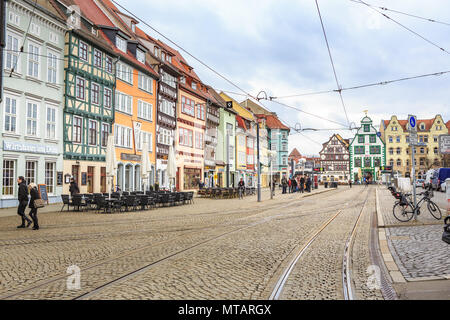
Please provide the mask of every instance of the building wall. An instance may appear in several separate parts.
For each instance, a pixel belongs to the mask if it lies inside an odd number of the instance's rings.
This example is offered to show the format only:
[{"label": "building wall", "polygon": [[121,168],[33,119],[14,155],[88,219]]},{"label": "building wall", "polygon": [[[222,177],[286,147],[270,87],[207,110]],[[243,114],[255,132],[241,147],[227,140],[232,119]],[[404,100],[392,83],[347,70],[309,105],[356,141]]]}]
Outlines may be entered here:
[{"label": "building wall", "polygon": [[[220,108],[220,123],[218,129],[218,140],[216,152],[216,159],[217,161],[225,163],[225,167],[218,167],[217,170],[218,174],[222,173],[222,183],[221,187],[226,187],[226,175],[227,153],[227,139],[229,139],[229,144],[233,151],[230,155],[229,169],[230,173],[235,172],[235,135],[236,121],[235,114],[230,112],[223,108]],[[232,125],[232,135],[227,135],[227,123]],[[230,186],[232,182],[230,177]]]},{"label": "building wall", "polygon": [[[377,130],[373,127],[371,119],[367,116],[361,120],[361,126],[358,130],[349,147],[350,161],[350,175],[353,182],[357,180],[361,181],[365,173],[371,173],[373,182],[380,179],[380,166],[386,165],[386,161],[385,144],[377,134]],[[361,158],[361,167],[356,163]],[[376,159],[379,159],[379,165],[376,165]],[[360,136],[362,140],[358,140]],[[357,151],[358,149],[363,151]],[[372,137],[372,142],[370,137]]]},{"label": "building wall", "polygon": [[[125,127],[131,129],[131,146],[127,147],[116,144],[115,150],[118,163],[118,176],[120,176],[116,182],[123,191],[135,191],[142,190],[143,183],[140,176],[141,152],[141,148],[138,148],[138,135],[141,135],[140,139],[143,139],[143,133],[151,134],[151,143],[149,143],[149,152],[148,156],[154,173],[156,158],[156,106],[157,82],[148,73],[144,72],[140,69],[132,68],[133,71],[132,84],[117,78],[116,85],[116,92],[120,92],[132,97],[132,113],[127,113],[118,109],[117,102],[115,98],[115,120],[114,127],[119,126]],[[151,120],[144,119],[138,116],[138,107],[139,101],[143,101],[147,103],[151,104]],[[151,78],[151,83],[152,87],[151,93],[143,90],[138,87],[138,74],[142,73]],[[127,174],[127,168],[132,168],[132,173]],[[136,124],[140,124],[140,130],[134,128]],[[153,179],[149,179],[147,185],[150,186]]]},{"label": "building wall", "polygon": [[[177,184],[178,190],[193,190],[198,188],[198,183],[197,179],[203,180],[204,172],[204,144],[206,124],[206,115],[207,109],[206,104],[206,100],[198,97],[184,90],[180,90],[179,95],[179,101],[182,101],[183,97],[193,101],[195,105],[194,112],[194,117],[183,112],[182,103],[180,103],[180,106],[177,111],[177,116],[176,149],[176,162],[178,171],[177,176]],[[192,131],[192,146],[188,146],[180,144],[180,129]],[[197,116],[197,108],[202,107],[204,111],[204,119],[199,119]],[[196,134],[201,134],[203,138],[200,146],[196,147]]]},{"label": "building wall", "polygon": [[[38,55],[33,57],[29,54],[14,52],[19,50],[23,42],[33,10],[31,5],[22,1],[8,1],[6,13],[6,48],[2,72],[9,75],[12,67],[15,67],[11,77],[4,77],[4,95],[0,108],[0,133],[1,137],[0,150],[0,173],[2,177],[2,187],[0,191],[0,207],[8,207],[17,205],[17,184],[16,180],[18,176],[28,176],[33,172],[35,184],[50,184],[54,187],[48,187],[49,202],[59,202],[63,186],[57,184],[57,173],[63,171],[63,123],[64,63],[59,59],[64,58],[64,24],[43,12],[36,10],[32,20],[32,24],[24,45],[24,51],[29,52],[30,43],[39,50]],[[56,68],[55,72],[56,78],[50,83],[48,76],[48,59],[44,57],[50,53],[54,54],[58,58],[54,60]],[[29,74],[29,61],[34,61],[38,64],[30,65],[33,73]],[[27,161],[30,171],[26,171]],[[50,116],[47,122],[47,111]],[[17,57],[17,65],[13,62]],[[47,124],[50,129],[47,133]]]}]

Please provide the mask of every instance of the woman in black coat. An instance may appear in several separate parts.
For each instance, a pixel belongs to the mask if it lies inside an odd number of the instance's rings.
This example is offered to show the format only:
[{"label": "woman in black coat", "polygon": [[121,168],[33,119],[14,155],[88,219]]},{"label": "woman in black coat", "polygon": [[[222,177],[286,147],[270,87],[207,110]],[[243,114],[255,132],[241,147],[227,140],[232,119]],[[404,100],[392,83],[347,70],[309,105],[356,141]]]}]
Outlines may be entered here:
[{"label": "woman in black coat", "polygon": [[32,219],[33,221],[33,230],[39,230],[39,227],[37,213],[37,209],[34,205],[34,200],[39,199],[40,199],[40,197],[36,184],[32,183],[30,183],[28,187],[29,193],[31,197],[30,198],[29,206],[30,210],[29,215]]}]

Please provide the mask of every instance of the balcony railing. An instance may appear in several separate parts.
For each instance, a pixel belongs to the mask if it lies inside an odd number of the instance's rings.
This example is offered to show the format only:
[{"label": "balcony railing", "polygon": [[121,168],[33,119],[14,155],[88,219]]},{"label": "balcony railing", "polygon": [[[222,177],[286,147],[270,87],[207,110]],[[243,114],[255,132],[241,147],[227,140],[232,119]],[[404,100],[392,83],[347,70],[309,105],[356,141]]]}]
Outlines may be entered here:
[{"label": "balcony railing", "polygon": [[208,136],[210,135],[205,135],[205,142],[208,144],[217,144],[217,139],[216,137]]},{"label": "balcony railing", "polygon": [[220,122],[220,121],[219,117],[216,116],[210,113],[207,113],[207,120],[208,120],[214,123],[219,124]]}]

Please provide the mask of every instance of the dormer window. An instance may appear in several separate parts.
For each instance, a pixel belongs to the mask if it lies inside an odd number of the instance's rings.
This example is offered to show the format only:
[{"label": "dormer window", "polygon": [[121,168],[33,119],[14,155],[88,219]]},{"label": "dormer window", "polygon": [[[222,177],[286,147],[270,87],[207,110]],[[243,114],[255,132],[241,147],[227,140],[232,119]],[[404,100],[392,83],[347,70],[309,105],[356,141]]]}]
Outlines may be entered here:
[{"label": "dormer window", "polygon": [[154,55],[157,57],[159,57],[159,48],[155,46],[154,49]]},{"label": "dormer window", "polygon": [[138,49],[136,51],[136,57],[138,61],[144,64],[145,64],[145,53],[142,51]]},{"label": "dormer window", "polygon": [[116,46],[117,48],[125,53],[127,52],[127,41],[124,39],[118,36],[116,36]]},{"label": "dormer window", "polygon": [[181,78],[180,76],[180,83],[185,84],[186,84],[186,78],[182,76]]},{"label": "dormer window", "polygon": [[192,82],[191,85],[192,89],[196,90],[197,88],[197,84],[194,82]]},{"label": "dormer window", "polygon": [[166,56],[165,52],[161,52],[161,58],[164,62],[166,60]]},{"label": "dormer window", "polygon": [[166,60],[170,63],[172,63],[172,57],[169,55],[167,55]]},{"label": "dormer window", "polygon": [[426,124],[422,123],[420,125],[420,130],[425,130],[425,125]]},{"label": "dormer window", "polygon": [[91,33],[96,36],[97,36],[97,29],[94,27],[91,28]]},{"label": "dormer window", "polygon": [[136,32],[136,27],[135,23],[132,22],[131,24],[131,28],[133,32]]}]

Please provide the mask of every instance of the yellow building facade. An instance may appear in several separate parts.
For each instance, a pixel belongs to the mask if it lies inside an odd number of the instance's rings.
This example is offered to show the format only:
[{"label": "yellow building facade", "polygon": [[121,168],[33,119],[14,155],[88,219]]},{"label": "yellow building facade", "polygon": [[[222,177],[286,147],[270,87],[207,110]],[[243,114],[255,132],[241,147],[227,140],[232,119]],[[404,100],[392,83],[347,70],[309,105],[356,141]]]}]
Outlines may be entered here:
[{"label": "yellow building facade", "polygon": [[[415,169],[417,178],[423,178],[427,170],[431,168],[443,166],[442,157],[439,153],[439,135],[448,134],[448,130],[444,121],[440,115],[436,115],[433,119],[417,119],[417,128],[418,142],[425,145],[415,147]],[[409,145],[409,136],[407,120],[399,120],[394,114],[390,120],[382,120],[380,126],[381,136],[386,145],[386,165],[392,166],[394,172],[398,172],[404,177],[409,175],[412,168],[411,163],[411,148]]]}]

